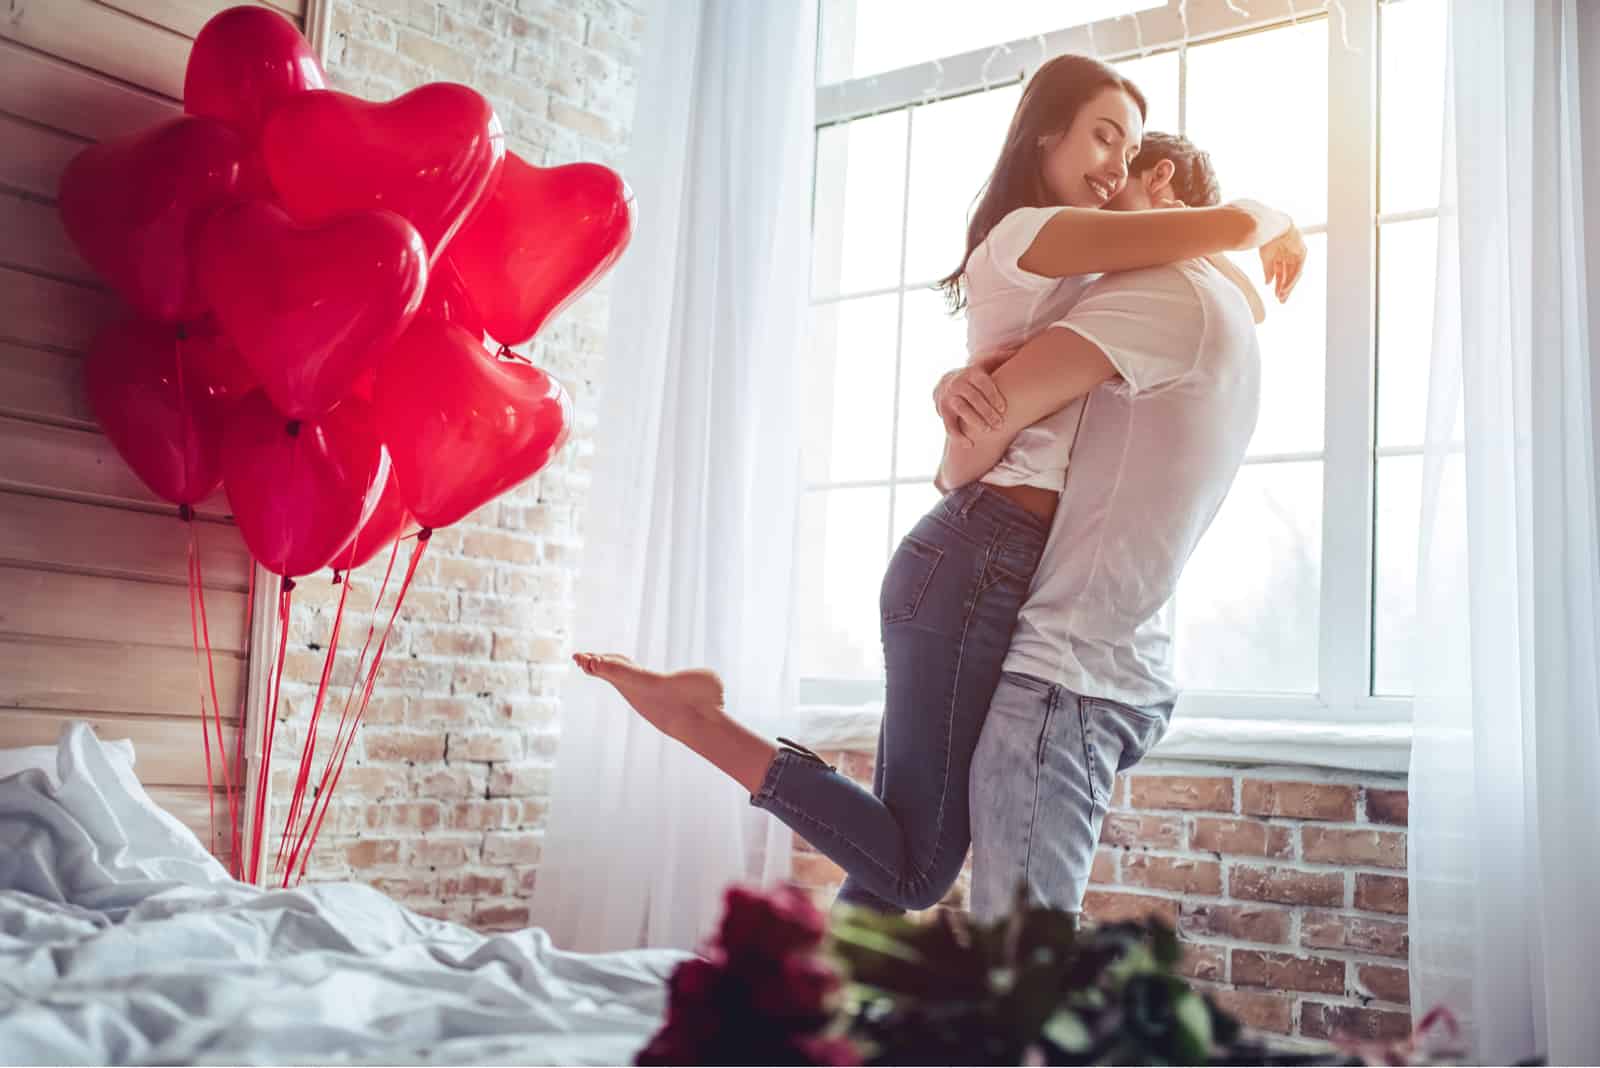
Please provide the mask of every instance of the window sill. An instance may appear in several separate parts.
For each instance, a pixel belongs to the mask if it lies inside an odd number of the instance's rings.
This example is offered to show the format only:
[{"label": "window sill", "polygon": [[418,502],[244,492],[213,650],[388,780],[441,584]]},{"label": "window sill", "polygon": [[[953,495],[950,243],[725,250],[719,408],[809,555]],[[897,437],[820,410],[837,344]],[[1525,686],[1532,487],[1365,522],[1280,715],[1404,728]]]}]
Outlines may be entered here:
[{"label": "window sill", "polygon": [[[1399,774],[1409,771],[1411,729],[1408,723],[1340,722],[1304,719],[1287,721],[1241,718],[1217,718],[1183,714],[1180,710],[1163,740],[1150,753],[1147,759],[1224,763],[1291,765]],[[859,705],[811,705],[798,709],[801,726],[796,728],[795,738],[813,749],[873,752],[876,747],[882,704]]]}]

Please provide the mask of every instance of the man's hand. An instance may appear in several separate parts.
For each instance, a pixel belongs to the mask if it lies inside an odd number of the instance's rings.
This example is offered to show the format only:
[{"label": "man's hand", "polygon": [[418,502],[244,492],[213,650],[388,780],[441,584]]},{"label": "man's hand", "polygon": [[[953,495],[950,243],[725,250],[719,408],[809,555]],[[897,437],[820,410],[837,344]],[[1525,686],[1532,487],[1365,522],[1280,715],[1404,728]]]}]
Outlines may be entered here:
[{"label": "man's hand", "polygon": [[[949,436],[970,448],[973,443],[969,430],[984,427],[992,429],[1000,425],[1005,409],[1005,401],[984,363],[984,361],[949,372],[941,377],[933,392],[935,406]],[[1002,359],[994,362],[996,368]]]}]

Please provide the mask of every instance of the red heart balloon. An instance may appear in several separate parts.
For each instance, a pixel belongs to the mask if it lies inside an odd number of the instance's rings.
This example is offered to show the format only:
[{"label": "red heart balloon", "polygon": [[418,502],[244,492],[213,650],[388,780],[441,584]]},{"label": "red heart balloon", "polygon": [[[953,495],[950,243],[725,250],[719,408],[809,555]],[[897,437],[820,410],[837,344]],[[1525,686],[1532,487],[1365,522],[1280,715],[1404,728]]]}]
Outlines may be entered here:
[{"label": "red heart balloon", "polygon": [[196,37],[189,56],[184,85],[184,108],[189,114],[207,116],[233,125],[253,145],[259,136],[263,122],[272,108],[291,95],[326,88],[327,77],[311,46],[288,18],[264,6],[244,5],[222,11],[208,20]]},{"label": "red heart balloon", "polygon": [[300,227],[274,206],[256,200],[219,211],[201,231],[195,253],[204,288],[216,316],[275,405],[291,419],[315,418],[336,405],[407,325],[420,303],[426,284],[426,252],[415,229],[391,212],[355,212],[321,226]]},{"label": "red heart balloon", "polygon": [[[447,259],[441,259],[429,275],[428,287],[417,313],[418,318],[429,317],[458,325],[479,340],[484,336],[481,320],[457,273]],[[376,364],[360,376],[350,389],[349,394],[371,402],[376,380]]]},{"label": "red heart balloon", "polygon": [[189,243],[194,232],[214,210],[233,199],[240,189],[246,150],[240,135],[226,125],[206,118],[182,117],[160,124],[140,134],[92,146],[78,153],[63,172],[59,188],[59,208],[66,231],[86,261],[144,317],[168,323],[190,319],[203,313],[205,305],[194,275]]},{"label": "red heart balloon", "polygon": [[571,400],[559,383],[528,363],[493,358],[473,337],[456,326],[431,319],[418,319],[385,356],[376,381],[375,406],[381,435],[392,456],[406,507],[428,529],[447,526],[542,469],[565,441],[571,421]]},{"label": "red heart balloon", "polygon": [[317,571],[331,562],[340,548],[349,543],[389,477],[387,457],[376,431],[369,406],[351,399],[317,420],[291,421],[273,407],[264,392],[257,391],[240,402],[231,417],[221,446],[223,485],[243,539],[255,558],[273,573],[291,578]]},{"label": "red heart balloon", "polygon": [[589,288],[622,254],[632,234],[632,193],[618,174],[599,164],[577,163],[551,168],[536,168],[510,153],[498,184],[453,243],[449,255],[480,312],[489,335],[507,347],[529,341],[545,323]]},{"label": "red heart balloon", "polygon": [[287,99],[268,117],[262,133],[262,150],[269,176],[289,213],[301,222],[320,222],[352,210],[383,208],[400,214],[420,231],[432,258],[438,256],[498,176],[504,155],[504,133],[489,103],[466,85],[436,83],[420,87],[389,103],[375,104],[335,91],[309,92]]},{"label": "red heart balloon", "polygon": [[354,537],[334,555],[332,566],[337,570],[352,570],[362,567],[381,551],[388,548],[402,533],[411,520],[402,499],[397,478],[391,464],[386,482],[370,516],[363,521]]},{"label": "red heart balloon", "polygon": [[211,375],[209,364],[214,358],[215,339],[182,340],[174,327],[140,320],[127,320],[109,325],[97,335],[86,357],[83,370],[88,403],[104,432],[132,470],[157,495],[178,505],[195,505],[215,491],[221,478],[220,449],[228,396]]}]

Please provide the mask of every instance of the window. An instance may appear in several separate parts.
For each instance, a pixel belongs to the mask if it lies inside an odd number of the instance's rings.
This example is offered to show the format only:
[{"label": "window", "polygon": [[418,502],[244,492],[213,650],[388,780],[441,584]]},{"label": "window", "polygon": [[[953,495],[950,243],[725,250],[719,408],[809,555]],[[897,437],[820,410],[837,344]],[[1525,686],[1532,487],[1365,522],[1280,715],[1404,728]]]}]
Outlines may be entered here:
[{"label": "window", "polygon": [[[1350,0],[1310,16],[1269,0],[1095,0],[1070,7],[1086,24],[1066,26],[1052,0],[917,6],[914,20],[901,0],[821,0],[808,440],[801,548],[801,703],[866,704],[882,699],[876,592],[893,544],[937,498],[930,481],[943,437],[929,400],[937,376],[964,359],[964,321],[949,317],[931,283],[958,266],[968,212],[992,164],[1025,80],[1042,58],[1069,50],[1101,55],[1135,80],[1149,98],[1148,129],[1180,130],[1212,154],[1225,194],[1257,197],[1291,212],[1307,234],[1312,256],[1293,301],[1270,307],[1260,334],[1263,357],[1262,413],[1243,469],[1169,605],[1186,716],[1317,723],[1397,723],[1407,718],[1423,412],[1430,347],[1444,56],[1444,0]],[[1260,272],[1252,254],[1237,257],[1252,278]]]}]

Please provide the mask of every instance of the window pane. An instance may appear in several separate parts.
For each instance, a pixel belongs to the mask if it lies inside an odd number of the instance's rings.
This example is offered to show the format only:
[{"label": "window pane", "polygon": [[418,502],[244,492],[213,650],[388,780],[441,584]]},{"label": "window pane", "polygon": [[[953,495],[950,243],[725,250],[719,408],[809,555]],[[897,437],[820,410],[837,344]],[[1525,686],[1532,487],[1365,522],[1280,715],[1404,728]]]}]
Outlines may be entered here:
[{"label": "window pane", "polygon": [[[1437,218],[1383,224],[1379,231],[1379,287],[1377,368],[1378,444],[1383,447],[1420,445],[1425,441],[1433,340],[1434,303],[1437,274]],[[1455,426],[1461,426],[1459,394]]]},{"label": "window pane", "polygon": [[949,273],[961,264],[965,248],[966,226],[978,194],[996,162],[1021,92],[1020,86],[1011,86],[918,107],[912,110],[912,155],[905,278],[912,283],[930,282]]},{"label": "window pane", "polygon": [[905,293],[904,340],[901,351],[896,478],[931,476],[937,469],[944,442],[944,427],[933,408],[932,391],[941,374],[966,362],[965,318],[948,315],[942,293],[933,290],[915,290]]},{"label": "window pane", "polygon": [[1326,222],[1328,138],[1327,19],[1318,20],[1194,47],[1188,53],[1186,135],[1213,157],[1225,199],[1250,196],[1287,212],[1303,227]]},{"label": "window pane", "polygon": [[822,0],[818,80],[822,84],[871,75],[1106,18],[1166,5],[1164,0],[1053,0],[988,0],[982,4],[966,0]]},{"label": "window pane", "polygon": [[813,221],[813,295],[820,297],[885,288],[898,284],[901,253],[908,112],[902,110],[820,129],[817,134]]},{"label": "window pane", "polygon": [[1308,693],[1318,689],[1322,467],[1321,462],[1250,465],[1242,468],[1217,517],[1187,565],[1176,599],[1176,651],[1179,683],[1184,689]]},{"label": "window pane", "polygon": [[889,514],[889,489],[883,488],[814,491],[802,495],[799,543],[799,675],[814,678],[874,678],[882,675],[883,668],[879,628],[878,595],[887,560],[886,548]]},{"label": "window pane", "polygon": [[1119,62],[1114,65],[1119,73],[1133,81],[1146,97],[1147,111],[1145,122],[1146,129],[1170,133],[1179,133],[1179,53],[1175,51]]},{"label": "window pane", "polygon": [[1380,118],[1380,211],[1387,213],[1437,207],[1440,187],[1446,48],[1446,6],[1443,0],[1408,0],[1383,5],[1380,16],[1381,49]]},{"label": "window pane", "polygon": [[[1382,696],[1404,696],[1413,693],[1413,658],[1416,650],[1417,572],[1425,463],[1423,456],[1381,457],[1377,469],[1377,515],[1373,693]],[[1428,551],[1432,560],[1461,562],[1457,571],[1464,579],[1466,554],[1465,529],[1464,454],[1457,451],[1446,458],[1436,490],[1430,496],[1434,533]],[[1436,569],[1436,573],[1452,573],[1448,565]]]},{"label": "window pane", "polygon": [[1319,452],[1323,449],[1326,389],[1326,238],[1323,234],[1307,236],[1308,257],[1301,279],[1286,304],[1280,304],[1270,290],[1262,285],[1260,259],[1254,251],[1228,254],[1254,286],[1267,311],[1265,321],[1257,326],[1262,372],[1260,411],[1248,454],[1263,455],[1291,452]]},{"label": "window pane", "polygon": [[890,545],[896,546],[918,521],[926,515],[941,498],[942,494],[929,482],[900,483],[895,486],[893,509],[894,514]]},{"label": "window pane", "polygon": [[804,449],[805,479],[811,483],[889,479],[898,294],[890,294],[813,306],[811,313],[812,357],[806,366],[807,388]]}]

